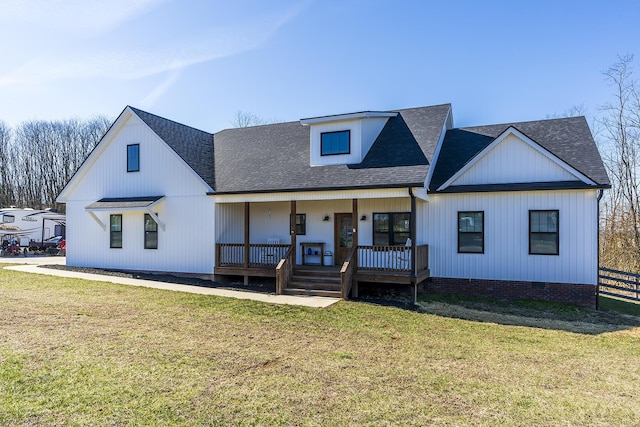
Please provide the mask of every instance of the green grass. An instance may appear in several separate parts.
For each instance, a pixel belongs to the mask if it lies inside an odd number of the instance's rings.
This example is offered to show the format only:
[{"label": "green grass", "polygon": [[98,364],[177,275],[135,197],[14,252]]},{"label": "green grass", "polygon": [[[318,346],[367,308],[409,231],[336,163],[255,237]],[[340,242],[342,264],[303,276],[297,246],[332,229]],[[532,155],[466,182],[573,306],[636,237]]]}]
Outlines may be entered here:
[{"label": "green grass", "polygon": [[327,309],[310,309],[18,273],[0,269],[0,425],[487,425],[636,425],[640,423],[640,317],[608,311],[599,312],[570,306],[526,302],[511,304],[496,301],[437,298],[424,299],[418,311],[343,301]]},{"label": "green grass", "polygon": [[613,311],[627,314],[640,317],[640,303],[628,300],[605,296],[601,296],[599,300],[600,308],[602,310]]}]

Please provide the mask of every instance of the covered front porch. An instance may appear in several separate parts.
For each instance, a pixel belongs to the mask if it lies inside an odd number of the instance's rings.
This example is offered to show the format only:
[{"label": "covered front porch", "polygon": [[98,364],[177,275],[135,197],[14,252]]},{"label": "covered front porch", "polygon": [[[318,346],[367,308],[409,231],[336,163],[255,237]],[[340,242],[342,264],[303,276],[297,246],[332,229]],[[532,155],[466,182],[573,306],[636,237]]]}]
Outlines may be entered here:
[{"label": "covered front porch", "polygon": [[243,201],[238,197],[222,197],[216,201],[216,235],[215,274],[241,276],[248,282],[249,277],[274,277],[276,282],[276,293],[327,295],[347,298],[350,294],[357,296],[359,282],[367,282],[415,285],[429,278],[428,248],[417,228],[423,229],[421,215],[425,202],[415,196],[417,189],[403,188],[362,192],[334,192],[276,195],[247,195]]}]

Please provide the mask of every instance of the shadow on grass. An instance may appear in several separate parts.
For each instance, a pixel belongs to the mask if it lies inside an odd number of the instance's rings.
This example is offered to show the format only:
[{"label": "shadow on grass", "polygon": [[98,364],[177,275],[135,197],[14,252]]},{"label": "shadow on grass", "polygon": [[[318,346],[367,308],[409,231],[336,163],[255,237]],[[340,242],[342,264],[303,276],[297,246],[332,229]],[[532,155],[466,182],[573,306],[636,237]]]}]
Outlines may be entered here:
[{"label": "shadow on grass", "polygon": [[591,309],[577,305],[527,300],[509,301],[470,297],[461,295],[445,296],[434,294],[429,294],[420,298],[418,303],[420,312],[434,314],[446,317],[482,322],[494,323],[503,325],[531,327],[554,330],[561,330],[576,333],[594,335],[640,327],[640,305],[604,297],[600,297],[600,310]]},{"label": "shadow on grass", "polygon": [[[360,297],[352,299],[357,302],[433,314],[445,317],[513,326],[532,327],[594,335],[640,327],[640,304],[603,296],[599,298],[600,310],[595,310],[575,305],[531,300],[501,300],[458,295],[446,296],[432,293],[419,295],[418,304],[414,305],[411,301],[411,293],[406,286],[362,287]],[[183,277],[167,274],[156,274],[116,270],[105,270],[71,267],[59,265],[47,265],[42,267],[98,274],[109,275],[214,288],[218,288],[275,294],[275,283],[264,279],[247,285],[235,282],[225,283],[190,277]]]}]

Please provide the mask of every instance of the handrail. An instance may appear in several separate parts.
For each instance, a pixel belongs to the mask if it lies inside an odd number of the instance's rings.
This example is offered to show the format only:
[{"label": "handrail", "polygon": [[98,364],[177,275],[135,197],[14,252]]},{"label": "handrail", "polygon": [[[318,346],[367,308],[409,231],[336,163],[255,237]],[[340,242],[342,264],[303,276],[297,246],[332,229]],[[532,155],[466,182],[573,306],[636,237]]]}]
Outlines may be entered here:
[{"label": "handrail", "polygon": [[[371,270],[385,272],[399,272],[406,273],[411,272],[412,255],[410,246],[372,245],[358,245],[358,269],[365,270]],[[428,245],[416,245],[416,271],[419,272],[428,269]]]},{"label": "handrail", "polygon": [[349,252],[342,266],[340,271],[341,281],[341,295],[343,299],[347,299],[352,287],[353,279],[354,274],[357,267],[357,258],[354,256],[357,252],[357,247],[353,246]]},{"label": "handrail", "polygon": [[285,255],[279,262],[276,268],[276,294],[281,295],[287,287],[292,275],[293,271],[294,262],[293,255],[293,246],[290,245]]},{"label": "handrail", "polygon": [[249,264],[245,266],[245,246],[241,243],[216,243],[216,267],[249,267],[268,268],[275,267],[280,259],[282,259],[290,245],[286,244],[249,244],[248,260]]},{"label": "handrail", "polygon": [[417,245],[416,250],[416,271],[419,272],[428,269],[428,262],[429,246],[425,244],[423,245]]}]

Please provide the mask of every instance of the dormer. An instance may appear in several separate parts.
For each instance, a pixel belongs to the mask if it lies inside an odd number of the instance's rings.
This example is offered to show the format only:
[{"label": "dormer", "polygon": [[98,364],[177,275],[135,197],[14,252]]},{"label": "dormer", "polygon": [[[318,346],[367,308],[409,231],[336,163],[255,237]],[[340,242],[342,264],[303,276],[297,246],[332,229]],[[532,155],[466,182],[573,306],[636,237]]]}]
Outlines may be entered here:
[{"label": "dormer", "polygon": [[302,119],[300,121],[301,125],[310,127],[310,166],[316,166],[351,164],[359,164],[363,160],[390,117],[396,117],[398,112],[379,112],[368,111],[362,112]]}]

